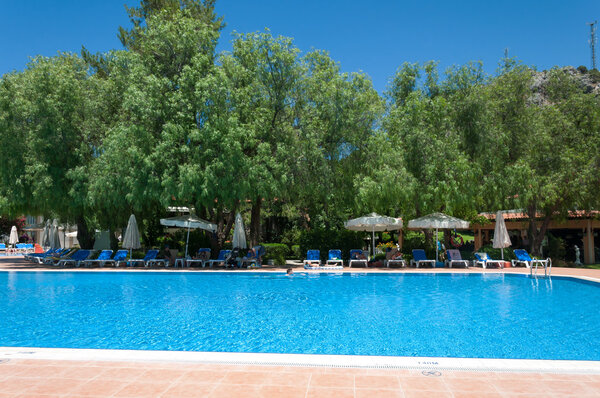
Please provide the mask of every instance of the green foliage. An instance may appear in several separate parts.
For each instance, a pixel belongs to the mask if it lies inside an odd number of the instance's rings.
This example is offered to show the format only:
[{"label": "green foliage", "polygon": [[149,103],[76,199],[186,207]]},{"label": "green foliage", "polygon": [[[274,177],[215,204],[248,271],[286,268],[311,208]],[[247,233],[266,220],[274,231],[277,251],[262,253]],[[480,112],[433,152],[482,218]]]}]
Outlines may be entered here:
[{"label": "green foliage", "polygon": [[[487,253],[492,259],[497,260],[501,260],[501,249],[493,248],[493,245],[486,245],[481,247],[478,251],[479,252]],[[512,249],[510,248],[504,248],[504,261],[510,261],[516,258]]]},{"label": "green foliage", "polygon": [[343,229],[339,230],[329,230],[320,228],[316,228],[302,233],[299,244],[302,259],[306,258],[306,254],[309,249],[315,249],[320,250],[321,260],[326,261],[329,250],[338,249],[342,251],[342,257],[345,262],[349,259],[349,251],[353,249],[360,249],[364,246],[363,233],[359,233]]},{"label": "green foliage", "polygon": [[274,260],[275,265],[285,265],[286,260],[289,256],[290,251],[289,247],[285,244],[277,243],[261,243],[261,245],[265,247],[266,252],[263,258],[264,262],[270,260]]},{"label": "green foliage", "polygon": [[297,260],[299,259],[303,259],[303,258],[300,245],[292,245],[291,248],[290,257]]},{"label": "green foliage", "polygon": [[546,251],[547,249],[547,256],[551,258],[554,261],[560,260],[564,260],[566,255],[566,244],[565,240],[559,237],[555,237],[552,233],[547,234],[548,241]]}]

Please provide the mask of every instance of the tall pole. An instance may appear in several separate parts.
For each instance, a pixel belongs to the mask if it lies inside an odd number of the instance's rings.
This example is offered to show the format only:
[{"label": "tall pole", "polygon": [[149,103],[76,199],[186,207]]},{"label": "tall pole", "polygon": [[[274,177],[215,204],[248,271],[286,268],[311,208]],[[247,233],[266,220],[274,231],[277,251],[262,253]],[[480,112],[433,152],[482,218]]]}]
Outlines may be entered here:
[{"label": "tall pole", "polygon": [[591,65],[592,69],[597,69],[596,62],[596,51],[595,47],[596,43],[596,29],[597,21],[596,21],[588,23],[590,26],[590,40],[589,40],[591,52]]}]

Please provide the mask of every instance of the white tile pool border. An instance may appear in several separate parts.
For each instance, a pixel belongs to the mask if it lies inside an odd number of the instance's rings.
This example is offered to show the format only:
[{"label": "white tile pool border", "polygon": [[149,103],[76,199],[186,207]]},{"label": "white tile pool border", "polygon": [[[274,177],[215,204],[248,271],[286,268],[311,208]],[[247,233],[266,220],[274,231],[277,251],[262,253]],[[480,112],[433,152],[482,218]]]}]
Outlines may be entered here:
[{"label": "white tile pool border", "polygon": [[81,361],[155,362],[170,363],[188,363],[283,366],[300,367],[368,368],[389,369],[467,371],[574,373],[600,374],[600,361],[534,360],[509,359],[446,358],[424,357],[364,356],[342,355],[278,354],[262,353],[243,353],[127,350],[36,348],[17,347],[0,347],[0,359],[23,359]]}]

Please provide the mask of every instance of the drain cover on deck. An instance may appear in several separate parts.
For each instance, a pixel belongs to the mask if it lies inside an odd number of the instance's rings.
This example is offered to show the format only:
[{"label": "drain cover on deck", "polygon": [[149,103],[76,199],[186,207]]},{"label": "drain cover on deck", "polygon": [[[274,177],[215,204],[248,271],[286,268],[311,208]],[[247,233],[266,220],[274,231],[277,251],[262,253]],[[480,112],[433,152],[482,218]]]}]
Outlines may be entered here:
[{"label": "drain cover on deck", "polygon": [[422,371],[422,373],[424,376],[431,377],[438,377],[442,375],[442,373],[438,371]]}]

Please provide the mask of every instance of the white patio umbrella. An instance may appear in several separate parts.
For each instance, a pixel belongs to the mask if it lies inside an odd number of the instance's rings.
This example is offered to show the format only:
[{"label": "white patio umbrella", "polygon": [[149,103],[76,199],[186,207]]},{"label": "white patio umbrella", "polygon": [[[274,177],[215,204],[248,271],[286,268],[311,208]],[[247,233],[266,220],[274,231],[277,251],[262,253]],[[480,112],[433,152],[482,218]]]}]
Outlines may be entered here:
[{"label": "white patio umbrella", "polygon": [[201,219],[192,214],[175,217],[160,219],[160,224],[166,226],[181,228],[187,228],[187,235],[186,244],[185,257],[187,257],[189,238],[190,229],[196,229],[198,228],[209,231],[214,232],[217,230],[217,226],[207,221]]},{"label": "white patio umbrella", "polygon": [[59,235],[59,229],[58,220],[54,219],[52,223],[52,226],[50,230],[50,237],[49,235],[50,247],[51,247],[56,249],[61,247]]},{"label": "white patio umbrella", "polygon": [[12,226],[10,233],[9,242],[10,245],[14,245],[18,243],[19,242],[18,237],[17,227],[16,226]]},{"label": "white patio umbrella", "polygon": [[501,248],[501,257],[503,261],[504,259],[503,249],[512,245],[504,220],[503,213],[502,211],[498,211],[496,215],[496,221],[494,233],[493,246],[495,248]]},{"label": "white patio umbrella", "polygon": [[43,247],[49,247],[50,245],[50,240],[49,242],[51,224],[50,219],[47,219],[45,225],[43,229],[42,238],[41,242]]},{"label": "white patio umbrella", "polygon": [[434,213],[409,221],[408,226],[409,228],[422,229],[435,229],[436,245],[436,263],[439,259],[438,252],[438,229],[469,229],[469,222],[464,220],[460,219],[438,212],[439,213]]},{"label": "white patio umbrella", "polygon": [[122,247],[129,250],[129,256],[131,259],[131,253],[132,249],[137,249],[141,248],[140,236],[135,216],[132,213],[129,219],[127,227],[123,239]]},{"label": "white patio umbrella", "polygon": [[245,231],[244,227],[243,220],[239,211],[236,215],[235,219],[232,246],[234,248],[246,249],[247,245]]},{"label": "white patio umbrella", "polygon": [[375,244],[375,231],[389,231],[402,229],[402,219],[380,215],[376,213],[370,213],[368,215],[350,220],[344,223],[345,228],[354,231],[372,231],[372,256],[374,256]]}]

